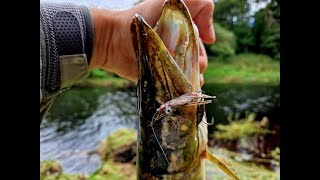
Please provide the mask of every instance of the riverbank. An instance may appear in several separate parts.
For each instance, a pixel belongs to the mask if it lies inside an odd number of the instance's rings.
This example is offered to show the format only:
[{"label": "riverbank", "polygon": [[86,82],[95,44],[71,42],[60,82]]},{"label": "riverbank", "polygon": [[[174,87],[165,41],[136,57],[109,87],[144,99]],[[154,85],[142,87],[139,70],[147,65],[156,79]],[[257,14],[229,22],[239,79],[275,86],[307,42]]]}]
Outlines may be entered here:
[{"label": "riverbank", "polygon": [[[280,65],[279,61],[276,61],[267,56],[263,55],[251,54],[241,54],[233,56],[227,58],[217,57],[209,57],[208,63],[208,67],[204,74],[205,83],[218,83],[227,84],[231,83],[236,84],[261,84],[278,85],[280,82]],[[90,76],[82,81],[78,86],[83,87],[111,87],[120,88],[135,87],[136,83],[122,78],[112,73],[106,72],[102,70],[97,69],[90,72]]]},{"label": "riverbank", "polygon": [[[102,161],[105,163],[95,172],[87,175],[75,174],[72,175],[63,173],[62,169],[58,162],[52,161],[42,161],[40,164],[40,179],[43,180],[55,179],[60,180],[97,180],[108,179],[112,180],[125,179],[132,180],[136,179],[136,163],[135,159],[136,155],[136,130],[124,128],[113,133],[102,141],[98,150]],[[267,179],[276,180],[280,179],[280,173],[265,168],[265,167],[252,163],[247,162],[239,157],[243,156],[239,153],[232,152],[224,148],[216,148],[210,147],[209,150],[215,154],[220,156],[230,163],[231,163],[233,168],[241,179],[254,179],[258,180]],[[227,175],[216,166],[208,161],[206,161],[206,168],[205,170],[207,179],[216,179],[221,180],[228,179]],[[128,151],[130,151],[131,157],[128,156]]]},{"label": "riverbank", "polygon": [[[94,171],[102,167],[109,169],[111,167],[120,167],[118,168],[104,171],[104,175],[108,172],[122,172],[130,167],[135,168],[134,163],[130,165],[112,161],[105,162],[103,166],[100,163],[98,155],[86,155],[87,151],[94,151],[97,147],[100,141],[113,130],[123,126],[133,128],[135,127],[137,120],[136,110],[135,83],[131,83],[110,73],[97,71],[86,80],[87,84],[83,83],[76,87],[62,93],[58,96],[46,120],[42,125],[41,132],[41,159],[43,160],[51,158],[60,161],[64,171],[71,176],[77,173],[86,173],[87,176],[92,175]],[[234,112],[234,118],[242,118],[246,111],[257,112],[257,121],[261,121],[264,116],[268,117],[271,123],[276,122],[280,122],[279,113],[280,102],[279,101],[279,62],[274,62],[270,59],[261,61],[267,68],[260,67],[259,71],[254,70],[260,63],[251,61],[258,61],[259,58],[252,58],[248,63],[249,57],[242,61],[230,60],[224,60],[217,58],[209,58],[209,67],[205,74],[205,84],[203,88],[206,94],[218,96],[214,101],[206,106],[207,117],[210,122],[212,116],[215,120],[214,126],[209,126],[209,131],[211,135],[217,124],[228,124],[228,113]],[[228,141],[211,141],[215,138],[210,138],[209,145],[216,148],[227,148],[233,152],[242,152],[236,148],[242,146],[243,139],[236,142]],[[268,81],[251,78],[245,78],[251,74],[266,78]],[[238,154],[235,158],[239,160],[248,158],[248,154]],[[251,138],[251,142],[255,142],[260,139],[259,137]],[[270,138],[267,138],[264,142],[271,143]],[[229,67],[230,72],[224,71],[225,67]],[[231,77],[232,81],[228,81],[227,76]],[[261,157],[256,158],[256,160],[261,161]],[[271,138],[277,140],[275,143],[280,144],[276,138]],[[218,77],[214,81],[212,76]],[[247,55],[237,56],[242,58]],[[269,155],[260,153],[262,156]]]},{"label": "riverbank", "polygon": [[240,55],[232,56],[227,58],[217,57],[209,57],[208,63],[208,67],[204,74],[205,82],[209,83],[230,84],[228,83],[237,84],[261,84],[278,85],[280,82],[280,65],[279,61],[276,61],[267,56],[263,55],[255,54],[238,54]]}]

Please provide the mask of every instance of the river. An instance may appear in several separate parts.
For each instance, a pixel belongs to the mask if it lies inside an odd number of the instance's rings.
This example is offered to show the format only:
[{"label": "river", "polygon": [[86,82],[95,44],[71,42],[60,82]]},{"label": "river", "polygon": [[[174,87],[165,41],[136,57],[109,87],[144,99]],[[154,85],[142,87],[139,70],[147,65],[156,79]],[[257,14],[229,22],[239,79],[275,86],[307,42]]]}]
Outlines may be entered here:
[{"label": "river", "polygon": [[[101,164],[100,160],[98,155],[91,152],[97,149],[101,140],[111,133],[120,128],[125,127],[136,129],[138,121],[136,106],[136,102],[135,89],[86,88],[79,88],[75,87],[62,93],[58,96],[46,118],[40,128],[40,160],[51,159],[60,161],[63,169],[67,173],[90,173],[96,170]],[[217,96],[213,103],[206,106],[208,119],[215,118],[215,124],[222,123],[227,123],[227,117],[229,112],[239,112],[243,115],[246,111],[255,112],[258,114],[257,118],[264,116],[268,116],[271,122],[279,122],[280,98],[278,86],[226,85],[209,84],[204,86],[203,90],[208,94]]]}]

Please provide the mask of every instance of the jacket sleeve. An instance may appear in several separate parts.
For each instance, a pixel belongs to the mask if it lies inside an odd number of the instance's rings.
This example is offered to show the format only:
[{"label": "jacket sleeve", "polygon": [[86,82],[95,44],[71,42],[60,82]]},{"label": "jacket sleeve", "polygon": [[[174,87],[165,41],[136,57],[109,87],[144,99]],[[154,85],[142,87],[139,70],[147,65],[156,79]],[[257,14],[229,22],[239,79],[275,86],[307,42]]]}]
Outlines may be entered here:
[{"label": "jacket sleeve", "polygon": [[40,7],[40,125],[58,93],[65,89],[70,87],[86,77],[88,74],[88,66],[91,57],[93,45],[93,25],[91,16],[87,7],[77,5],[69,3],[55,3],[41,2]]}]

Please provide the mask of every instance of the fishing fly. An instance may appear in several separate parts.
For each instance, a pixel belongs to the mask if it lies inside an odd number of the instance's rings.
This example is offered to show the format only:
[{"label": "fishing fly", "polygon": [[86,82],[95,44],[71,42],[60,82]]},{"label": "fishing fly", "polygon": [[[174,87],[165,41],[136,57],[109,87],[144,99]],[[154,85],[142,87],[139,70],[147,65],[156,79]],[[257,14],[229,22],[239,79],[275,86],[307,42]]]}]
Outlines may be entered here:
[{"label": "fishing fly", "polygon": [[216,98],[215,96],[211,96],[204,94],[203,94],[200,92],[192,92],[190,93],[184,94],[176,98],[170,100],[160,106],[156,111],[152,118],[150,125],[152,125],[155,121],[160,119],[167,115],[171,115],[176,109],[177,108],[181,106],[203,105],[206,104],[210,103],[213,101],[210,99]]}]

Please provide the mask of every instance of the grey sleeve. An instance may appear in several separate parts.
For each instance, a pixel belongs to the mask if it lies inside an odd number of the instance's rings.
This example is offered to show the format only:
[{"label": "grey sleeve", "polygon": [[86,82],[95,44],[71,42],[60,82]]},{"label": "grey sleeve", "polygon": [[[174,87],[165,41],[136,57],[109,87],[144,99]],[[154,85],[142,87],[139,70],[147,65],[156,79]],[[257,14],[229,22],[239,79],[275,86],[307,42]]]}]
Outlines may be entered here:
[{"label": "grey sleeve", "polygon": [[40,7],[40,124],[48,111],[55,97],[63,90],[77,83],[88,75],[88,67],[91,57],[93,45],[93,25],[90,13],[87,7],[68,3],[55,3],[41,2]]}]

